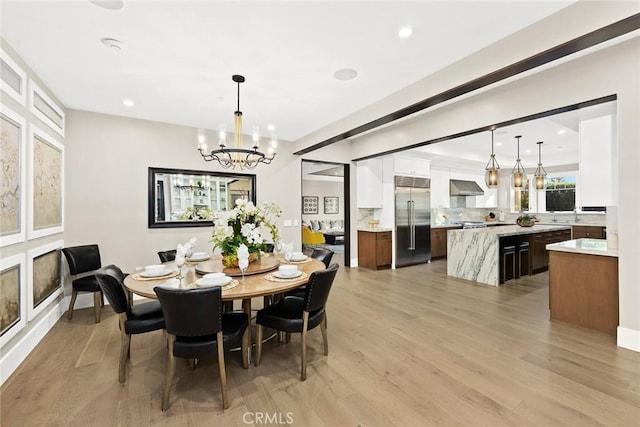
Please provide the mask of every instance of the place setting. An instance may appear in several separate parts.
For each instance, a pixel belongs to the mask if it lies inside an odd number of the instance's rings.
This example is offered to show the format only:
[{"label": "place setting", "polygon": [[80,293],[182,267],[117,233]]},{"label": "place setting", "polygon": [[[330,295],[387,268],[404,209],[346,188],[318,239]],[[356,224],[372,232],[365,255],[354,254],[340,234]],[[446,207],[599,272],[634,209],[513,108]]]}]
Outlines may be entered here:
[{"label": "place setting", "polygon": [[202,288],[207,288],[211,287],[220,286],[223,291],[231,289],[235,287],[240,283],[239,280],[233,278],[223,273],[211,273],[203,276],[195,281],[195,287]]},{"label": "place setting", "polygon": [[268,274],[265,276],[265,280],[276,282],[286,282],[292,280],[300,280],[308,278],[308,274],[298,269],[298,266],[291,264],[283,264],[278,267],[278,270]]},{"label": "place setting", "polygon": [[166,265],[149,265],[145,267],[142,271],[138,272],[132,274],[132,279],[142,281],[158,280],[172,278],[178,276],[179,272],[170,268]]}]

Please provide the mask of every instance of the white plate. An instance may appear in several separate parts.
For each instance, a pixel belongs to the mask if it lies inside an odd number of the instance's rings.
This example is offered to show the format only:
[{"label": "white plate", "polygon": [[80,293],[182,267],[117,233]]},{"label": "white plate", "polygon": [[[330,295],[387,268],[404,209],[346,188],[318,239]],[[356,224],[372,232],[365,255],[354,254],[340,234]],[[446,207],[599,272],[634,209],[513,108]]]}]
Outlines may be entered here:
[{"label": "white plate", "polygon": [[274,277],[282,279],[288,279],[295,278],[301,276],[303,272],[298,270],[295,274],[289,275],[280,274],[282,273],[279,271],[275,271],[273,274]]},{"label": "white plate", "polygon": [[191,262],[196,262],[203,261],[207,260],[209,257],[210,256],[206,255],[201,257],[192,256],[192,257],[187,260]]},{"label": "white plate", "polygon": [[168,289],[179,289],[180,287],[180,281],[177,279],[173,278],[166,281],[160,285],[158,286],[160,287]]},{"label": "white plate", "polygon": [[140,272],[140,276],[148,278],[165,276],[173,272],[172,271],[171,269],[165,268],[164,271],[163,271],[156,273],[150,274],[152,273],[148,273],[145,271]]},{"label": "white plate", "polygon": [[308,256],[304,255],[301,257],[295,258],[291,258],[291,261],[297,262],[304,261],[308,258],[306,257]]},{"label": "white plate", "polygon": [[209,287],[220,286],[224,286],[230,283],[232,279],[232,277],[227,276],[224,280],[218,283],[214,284],[208,283],[206,282],[202,279],[197,279],[195,282],[196,285],[200,287]]}]

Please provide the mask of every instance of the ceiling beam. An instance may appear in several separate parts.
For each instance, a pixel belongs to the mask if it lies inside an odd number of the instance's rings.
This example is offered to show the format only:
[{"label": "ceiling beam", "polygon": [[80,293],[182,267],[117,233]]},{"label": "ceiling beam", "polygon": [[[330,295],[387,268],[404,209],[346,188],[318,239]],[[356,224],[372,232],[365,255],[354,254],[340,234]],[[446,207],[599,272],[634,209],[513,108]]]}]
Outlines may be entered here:
[{"label": "ceiling beam", "polygon": [[303,155],[395,121],[431,107],[495,83],[549,63],[572,54],[634,31],[640,29],[640,14],[635,14],[629,17],[588,33],[490,73],[477,78],[405,107],[347,131],[293,153],[296,155]]}]

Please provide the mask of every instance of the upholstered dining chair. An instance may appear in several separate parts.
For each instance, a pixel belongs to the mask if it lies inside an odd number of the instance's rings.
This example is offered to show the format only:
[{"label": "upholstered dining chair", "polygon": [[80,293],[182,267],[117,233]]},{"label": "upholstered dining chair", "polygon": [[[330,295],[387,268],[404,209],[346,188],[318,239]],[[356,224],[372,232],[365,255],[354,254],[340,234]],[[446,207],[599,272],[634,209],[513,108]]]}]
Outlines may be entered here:
[{"label": "upholstered dining chair", "polygon": [[331,260],[334,254],[334,252],[328,249],[324,248],[314,248],[311,254],[311,258],[317,259],[323,262],[324,263],[326,268],[328,268],[331,264]]},{"label": "upholstered dining chair", "polygon": [[72,293],[68,310],[68,319],[72,319],[73,315],[73,309],[77,298],[78,292],[92,292],[94,297],[95,322],[99,324],[101,316],[101,308],[103,305],[103,296],[94,273],[101,268],[101,259],[98,244],[87,245],[64,248],[62,249],[68,264],[70,273],[72,277]]},{"label": "upholstered dining chair", "polygon": [[263,327],[267,327],[290,334],[295,333],[301,333],[301,381],[306,380],[306,344],[308,331],[320,325],[324,344],[324,354],[328,356],[328,345],[325,310],[327,299],[338,269],[338,264],[333,264],[329,268],[313,272],[310,276],[306,288],[304,298],[288,296],[273,304],[258,311],[256,317],[256,346],[255,367],[259,366],[261,360]]},{"label": "upholstered dining chair", "polygon": [[[325,248],[314,248],[309,257],[313,258],[323,262],[326,268],[330,267],[331,260],[335,252]],[[306,288],[306,284],[300,287],[285,293],[285,296],[297,296],[303,299]]]},{"label": "upholstered dining chair", "polygon": [[249,323],[248,316],[244,313],[226,313],[222,311],[221,287],[216,287],[184,290],[180,289],[170,289],[157,286],[154,290],[161,304],[166,322],[168,353],[168,358],[166,376],[162,399],[162,411],[168,410],[169,404],[169,396],[175,370],[175,357],[191,359],[204,357],[217,353],[222,393],[223,409],[227,409],[229,405],[226,382],[226,372],[224,350],[241,345],[243,368],[248,369],[248,355],[249,337],[247,330]]},{"label": "upholstered dining chair", "polygon": [[130,349],[131,335],[140,334],[157,330],[165,329],[165,322],[159,301],[152,301],[140,304],[132,305],[126,295],[123,281],[125,276],[123,272],[116,265],[110,265],[103,268],[96,275],[99,286],[113,309],[119,316],[119,325],[121,336],[121,346],[119,362],[119,382],[124,384],[126,377],[126,370],[127,360],[130,356]]},{"label": "upholstered dining chair", "polygon": [[177,249],[172,249],[174,250],[160,251],[159,250],[158,255],[162,263],[172,261],[174,261],[176,257]]}]

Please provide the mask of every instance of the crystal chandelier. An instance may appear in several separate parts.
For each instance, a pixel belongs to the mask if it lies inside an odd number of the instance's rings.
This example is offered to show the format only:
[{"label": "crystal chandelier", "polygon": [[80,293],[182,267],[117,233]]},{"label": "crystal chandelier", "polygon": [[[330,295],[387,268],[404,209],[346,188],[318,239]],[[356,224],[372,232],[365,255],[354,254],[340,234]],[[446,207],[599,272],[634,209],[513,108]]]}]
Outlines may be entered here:
[{"label": "crystal chandelier", "polygon": [[485,181],[486,185],[490,188],[497,188],[498,184],[498,171],[500,167],[495,157],[494,150],[494,129],[491,129],[491,133],[492,149],[490,159],[486,166],[485,171]]},{"label": "crystal chandelier", "polygon": [[254,126],[252,137],[252,148],[243,148],[242,117],[242,113],[240,110],[240,83],[245,82],[245,77],[241,75],[233,75],[232,80],[237,83],[237,109],[234,113],[234,143],[232,148],[228,147],[226,140],[227,136],[226,127],[224,123],[220,125],[218,137],[218,149],[207,152],[206,138],[204,134],[204,129],[198,129],[198,150],[205,161],[211,161],[215,160],[225,169],[254,169],[259,163],[270,164],[277,153],[277,141],[274,135],[272,136],[270,145],[266,154],[259,150],[260,139],[258,126]]},{"label": "crystal chandelier", "polygon": [[544,190],[546,187],[546,178],[547,174],[541,162],[541,145],[544,143],[541,141],[537,142],[539,149],[539,159],[538,166],[534,174],[535,186],[536,190]]}]

